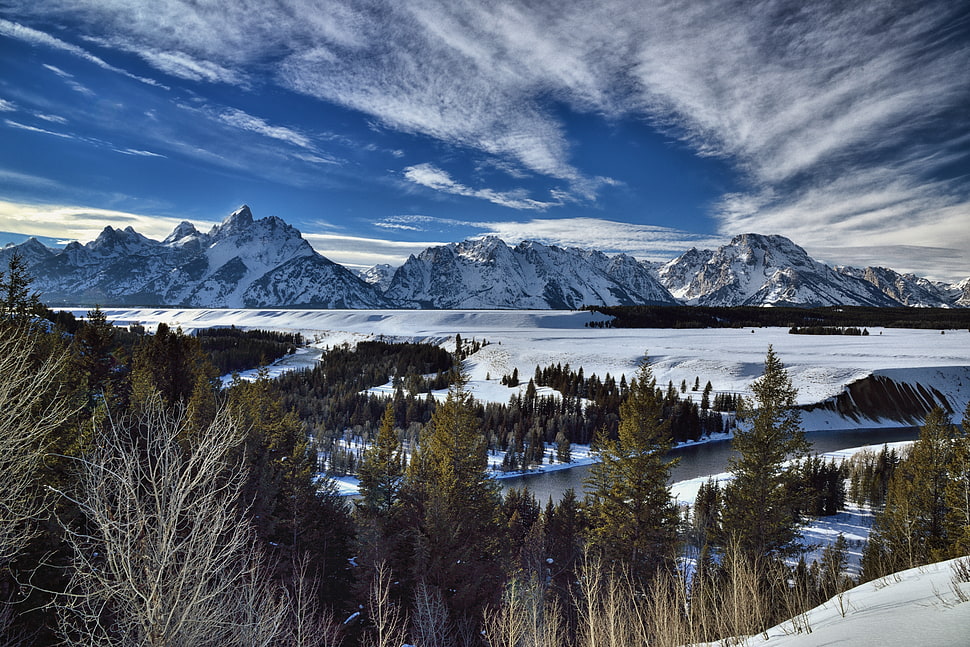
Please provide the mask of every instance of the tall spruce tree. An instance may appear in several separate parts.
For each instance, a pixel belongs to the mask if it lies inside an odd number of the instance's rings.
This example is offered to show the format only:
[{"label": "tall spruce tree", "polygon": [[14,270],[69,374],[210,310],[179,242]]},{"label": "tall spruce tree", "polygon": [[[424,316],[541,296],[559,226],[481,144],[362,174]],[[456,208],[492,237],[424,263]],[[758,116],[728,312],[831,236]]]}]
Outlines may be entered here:
[{"label": "tall spruce tree", "polygon": [[590,543],[610,562],[625,569],[642,582],[646,582],[661,568],[672,564],[675,552],[678,515],[670,495],[668,483],[672,462],[664,458],[672,445],[669,421],[663,419],[663,399],[657,387],[648,362],[645,358],[635,379],[630,382],[627,398],[620,405],[618,439],[601,441],[599,453],[601,461],[592,467],[587,483],[591,490],[587,500]]},{"label": "tall spruce tree", "polygon": [[390,401],[386,407],[375,442],[365,451],[358,470],[359,486],[361,497],[361,506],[367,513],[385,514],[397,500],[404,473],[400,445],[395,430],[394,403]]},{"label": "tall spruce tree", "polygon": [[725,542],[736,542],[743,554],[753,559],[765,556],[777,556],[793,551],[799,521],[795,482],[798,478],[797,471],[784,467],[785,460],[805,458],[809,446],[801,426],[799,412],[795,409],[797,392],[784,365],[769,345],[762,376],[752,384],[753,400],[743,402],[742,419],[735,430],[733,447],[738,454],[729,461],[733,480],[725,486],[722,525]]},{"label": "tall spruce tree", "polygon": [[962,418],[962,430],[954,442],[952,465],[945,492],[947,509],[947,533],[951,545],[950,552],[951,556],[970,555],[970,402],[968,402]]},{"label": "tall spruce tree", "polygon": [[445,401],[437,406],[429,424],[422,434],[420,451],[413,456],[407,471],[403,496],[413,518],[415,539],[412,573],[413,585],[429,585],[442,594],[454,620],[475,619],[487,605],[497,603],[504,577],[507,550],[500,513],[501,498],[498,487],[486,473],[487,459],[485,439],[479,429],[471,393],[466,390],[467,376],[457,375]]},{"label": "tall spruce tree", "polygon": [[949,415],[937,406],[927,416],[909,455],[899,464],[890,481],[884,510],[876,517],[862,561],[864,578],[870,579],[903,569],[914,567],[948,557],[951,546],[948,521],[947,490],[952,475],[960,471],[959,432],[949,421]]}]

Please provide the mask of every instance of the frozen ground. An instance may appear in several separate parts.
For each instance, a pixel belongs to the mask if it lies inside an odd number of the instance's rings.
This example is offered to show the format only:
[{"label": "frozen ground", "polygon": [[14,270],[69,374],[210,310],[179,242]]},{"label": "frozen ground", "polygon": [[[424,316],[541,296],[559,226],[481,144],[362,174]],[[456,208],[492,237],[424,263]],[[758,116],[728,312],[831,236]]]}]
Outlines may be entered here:
[{"label": "frozen ground", "polygon": [[[516,390],[498,384],[501,377],[516,368],[525,383],[537,367],[560,363],[583,369],[586,376],[632,374],[645,353],[649,354],[655,376],[660,384],[711,380],[715,392],[747,392],[750,383],[760,375],[768,345],[772,345],[791,373],[801,404],[818,402],[840,393],[845,385],[874,373],[902,382],[919,383],[942,392],[961,414],[970,396],[970,333],[964,330],[940,331],[872,328],[868,337],[791,335],[783,328],[674,330],[670,329],[595,329],[583,327],[586,322],[606,318],[596,313],[559,311],[298,310],[105,309],[108,319],[121,324],[141,323],[150,328],[162,322],[188,330],[219,325],[302,332],[318,351],[340,344],[380,338],[407,341],[426,341],[453,347],[456,332],[464,339],[486,339],[491,343],[465,364],[471,376],[470,388],[480,400],[506,402]],[[869,427],[892,422],[850,421],[830,412],[817,411],[803,417],[806,430]],[[311,364],[315,356],[311,352],[289,360],[291,366]]]},{"label": "frozen ground", "polygon": [[749,647],[811,647],[824,646],[869,647],[902,646],[966,647],[970,641],[970,583],[955,581],[952,560],[909,570],[858,586],[807,612],[799,621],[811,631],[798,633],[790,620],[744,642]]}]

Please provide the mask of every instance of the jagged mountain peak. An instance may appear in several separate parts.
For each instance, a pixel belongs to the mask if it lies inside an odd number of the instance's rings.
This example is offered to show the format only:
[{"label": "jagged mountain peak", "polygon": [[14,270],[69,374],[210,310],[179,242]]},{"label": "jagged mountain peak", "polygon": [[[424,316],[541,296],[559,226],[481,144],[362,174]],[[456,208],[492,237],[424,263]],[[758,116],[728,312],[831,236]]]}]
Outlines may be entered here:
[{"label": "jagged mountain peak", "polygon": [[200,232],[197,229],[190,221],[182,221],[176,226],[172,232],[162,243],[167,245],[177,243],[187,238],[195,238],[201,236]]}]

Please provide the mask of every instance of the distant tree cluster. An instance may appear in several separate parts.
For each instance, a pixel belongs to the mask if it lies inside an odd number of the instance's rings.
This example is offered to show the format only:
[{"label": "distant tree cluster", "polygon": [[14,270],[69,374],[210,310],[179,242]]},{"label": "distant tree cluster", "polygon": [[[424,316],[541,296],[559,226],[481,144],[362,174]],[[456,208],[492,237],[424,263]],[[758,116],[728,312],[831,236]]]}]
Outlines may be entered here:
[{"label": "distant tree cluster", "polygon": [[607,322],[589,322],[590,327],[623,328],[689,328],[810,327],[815,326],[828,327],[946,329],[970,330],[970,308],[942,308],[839,306],[809,308],[787,307],[773,307],[769,308],[748,306],[728,307],[691,306],[587,306],[586,309],[612,317]]},{"label": "distant tree cluster", "polygon": [[789,329],[789,334],[816,335],[836,335],[859,336],[869,336],[868,329],[855,327],[811,326],[794,326]]},{"label": "distant tree cluster", "polygon": [[199,339],[202,348],[221,376],[253,368],[262,364],[269,364],[287,355],[295,352],[304,342],[301,334],[261,330],[240,330],[233,326],[228,328],[210,328],[198,330],[194,334]]}]

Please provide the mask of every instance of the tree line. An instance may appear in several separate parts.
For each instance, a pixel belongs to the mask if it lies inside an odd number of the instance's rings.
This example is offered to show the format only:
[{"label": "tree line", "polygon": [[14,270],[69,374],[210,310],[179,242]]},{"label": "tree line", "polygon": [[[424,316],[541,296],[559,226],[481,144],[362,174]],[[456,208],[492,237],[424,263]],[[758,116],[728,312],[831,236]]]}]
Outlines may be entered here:
[{"label": "tree line", "polygon": [[775,307],[767,308],[751,306],[719,307],[707,306],[588,306],[584,308],[613,318],[604,322],[591,322],[591,327],[614,328],[690,328],[809,327],[813,326],[871,328],[875,327],[931,329],[957,329],[970,330],[970,308],[941,308],[837,306],[803,308],[795,307]]}]

